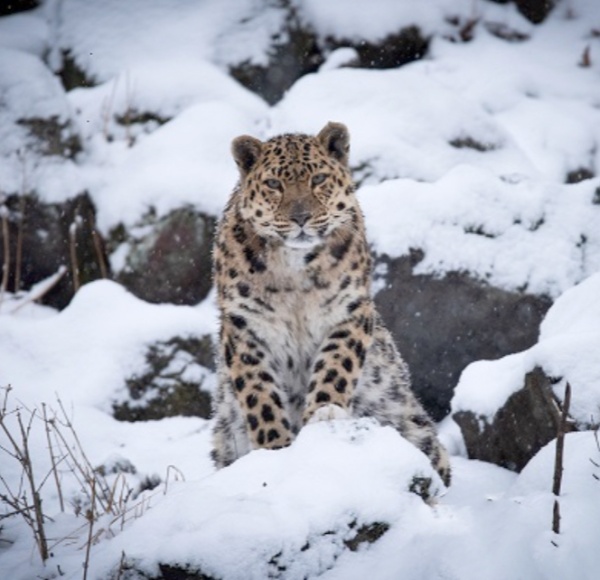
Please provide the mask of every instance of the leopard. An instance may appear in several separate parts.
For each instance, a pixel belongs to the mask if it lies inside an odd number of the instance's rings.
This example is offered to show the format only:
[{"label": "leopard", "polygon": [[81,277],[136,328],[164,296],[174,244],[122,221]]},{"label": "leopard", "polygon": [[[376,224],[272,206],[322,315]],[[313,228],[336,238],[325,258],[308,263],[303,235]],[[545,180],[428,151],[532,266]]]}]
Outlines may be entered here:
[{"label": "leopard", "polygon": [[233,139],[231,150],[240,175],[217,226],[213,251],[213,275],[219,314],[219,330],[216,358],[217,385],[214,400],[214,424],[211,456],[217,468],[221,469],[255,449],[279,449],[290,445],[305,424],[322,421],[369,417],[391,426],[426,455],[446,486],[452,481],[448,453],[439,440],[434,424],[412,390],[409,369],[375,306],[371,288],[373,262],[349,164],[350,133],[344,124],[329,121],[316,136],[300,133],[287,133],[262,141],[246,134]]}]

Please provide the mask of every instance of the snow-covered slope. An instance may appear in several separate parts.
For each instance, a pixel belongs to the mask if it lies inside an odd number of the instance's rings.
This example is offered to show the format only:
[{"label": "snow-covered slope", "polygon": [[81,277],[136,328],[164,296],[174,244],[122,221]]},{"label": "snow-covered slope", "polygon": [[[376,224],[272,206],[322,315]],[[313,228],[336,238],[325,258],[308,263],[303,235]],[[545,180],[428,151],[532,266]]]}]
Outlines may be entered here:
[{"label": "snow-covered slope", "polygon": [[[574,413],[587,419],[599,411],[598,318],[600,255],[600,177],[569,184],[576,172],[600,172],[600,3],[583,0],[562,0],[544,23],[534,27],[510,4],[465,0],[292,1],[298,18],[320,38],[379,40],[405,26],[416,25],[431,38],[426,58],[394,70],[337,68],[353,56],[350,49],[333,54],[319,71],[301,78],[273,108],[229,77],[227,66],[244,62],[266,65],[273,36],[281,33],[285,15],[279,4],[254,0],[169,1],[165,0],[48,0],[31,13],[0,18],[0,196],[34,190],[45,201],[59,201],[87,190],[97,209],[98,225],[105,235],[118,224],[139,225],[149,210],[160,216],[186,204],[215,215],[221,210],[237,177],[228,147],[232,138],[246,132],[263,138],[284,131],[317,132],[329,119],[346,123],[352,135],[352,160],[372,244],[377,252],[399,257],[416,247],[425,251],[416,273],[463,271],[501,288],[547,295],[557,300],[542,328],[538,346],[497,363],[476,363],[464,373],[454,405],[491,414],[518,385],[516,377],[537,363],[574,383]],[[443,491],[424,458],[394,432],[365,420],[308,426],[293,446],[283,451],[254,453],[216,474],[209,459],[210,421],[181,417],[137,423],[117,422],[111,415],[112,404],[124,395],[127,378],[141,367],[148,344],[175,336],[204,335],[217,331],[213,297],[194,307],[146,304],[109,281],[85,285],[62,313],[0,296],[0,387],[9,386],[4,425],[18,434],[16,408],[26,420],[35,412],[28,441],[44,509],[52,556],[42,566],[29,527],[4,505],[0,517],[0,571],[9,579],[82,578],[82,564],[88,562],[87,578],[160,578],[159,564],[197,568],[216,578],[435,579],[552,580],[597,578],[600,558],[594,542],[600,533],[600,451],[592,431],[567,435],[560,535],[551,533],[553,442],[543,449],[519,475],[465,458],[459,431],[449,419],[439,429],[453,456],[454,486]],[[75,477],[72,457],[59,461],[55,483],[42,414],[44,408],[58,417],[68,445],[83,447],[92,467],[101,466],[109,486],[132,491],[88,528],[89,486]],[[82,151],[66,159],[31,150],[32,137],[22,119],[55,117],[67,140],[76,134]],[[59,71],[65,54],[94,85],[65,91],[51,71]],[[0,492],[19,490],[21,466],[0,449]],[[433,479],[431,506],[408,490],[415,476]],[[456,30],[471,21],[474,39],[464,42]],[[361,528],[376,534],[373,542],[352,542]],[[206,368],[195,376],[209,389],[214,378]]]}]

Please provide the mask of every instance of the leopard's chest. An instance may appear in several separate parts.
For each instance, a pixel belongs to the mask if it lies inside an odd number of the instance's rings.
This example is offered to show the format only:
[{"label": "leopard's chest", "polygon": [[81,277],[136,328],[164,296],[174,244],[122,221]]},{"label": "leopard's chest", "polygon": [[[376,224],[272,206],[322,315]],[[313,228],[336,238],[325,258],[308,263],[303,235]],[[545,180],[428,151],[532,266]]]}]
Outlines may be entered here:
[{"label": "leopard's chest", "polygon": [[272,347],[293,358],[312,357],[332,327],[340,321],[339,307],[336,300],[335,287],[324,279],[322,273],[298,263],[286,262],[268,273],[255,288],[263,307],[260,317],[265,334],[270,334]]},{"label": "leopard's chest", "polygon": [[285,381],[294,392],[306,387],[311,369],[320,348],[331,331],[345,316],[344,298],[340,295],[338,287],[331,276],[332,272],[324,272],[321,265],[307,266],[305,262],[306,252],[289,250],[269,259],[269,270],[259,279],[254,281],[252,292],[258,297],[262,307],[252,318],[257,331],[267,343],[275,369],[285,377]]}]

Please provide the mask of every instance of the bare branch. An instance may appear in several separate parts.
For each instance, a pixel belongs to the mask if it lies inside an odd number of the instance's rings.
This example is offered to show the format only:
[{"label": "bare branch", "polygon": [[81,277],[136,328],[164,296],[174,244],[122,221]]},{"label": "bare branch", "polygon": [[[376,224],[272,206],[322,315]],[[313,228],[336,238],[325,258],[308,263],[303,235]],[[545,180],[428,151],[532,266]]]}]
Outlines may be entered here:
[{"label": "bare branch", "polygon": [[[48,450],[50,457],[52,467],[51,471],[54,475],[54,479],[59,499],[61,512],[64,513],[64,500],[57,469],[57,463],[51,439],[50,423],[47,416],[46,407],[45,403],[42,403],[42,408],[45,431],[48,445]],[[63,457],[60,461],[66,457],[64,454]]]},{"label": "bare branch", "polygon": [[[553,494],[558,498],[560,496],[563,470],[564,440],[568,424],[568,415],[571,398],[571,386],[567,381],[565,389],[565,395],[563,403],[560,422],[558,428],[558,432],[556,440],[556,448],[554,468],[553,487]],[[554,533],[560,534],[560,505],[558,499],[554,501],[553,514],[553,518],[552,529]]]}]

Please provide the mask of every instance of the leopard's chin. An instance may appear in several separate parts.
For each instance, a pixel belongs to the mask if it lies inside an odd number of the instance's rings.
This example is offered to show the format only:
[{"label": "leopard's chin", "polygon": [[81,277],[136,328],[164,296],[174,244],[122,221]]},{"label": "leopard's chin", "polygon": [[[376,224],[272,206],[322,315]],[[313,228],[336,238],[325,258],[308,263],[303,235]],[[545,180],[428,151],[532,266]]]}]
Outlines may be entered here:
[{"label": "leopard's chin", "polygon": [[297,236],[293,238],[286,238],[284,242],[285,246],[289,248],[296,249],[310,249],[322,243],[322,239],[318,236],[312,236],[302,232]]}]

